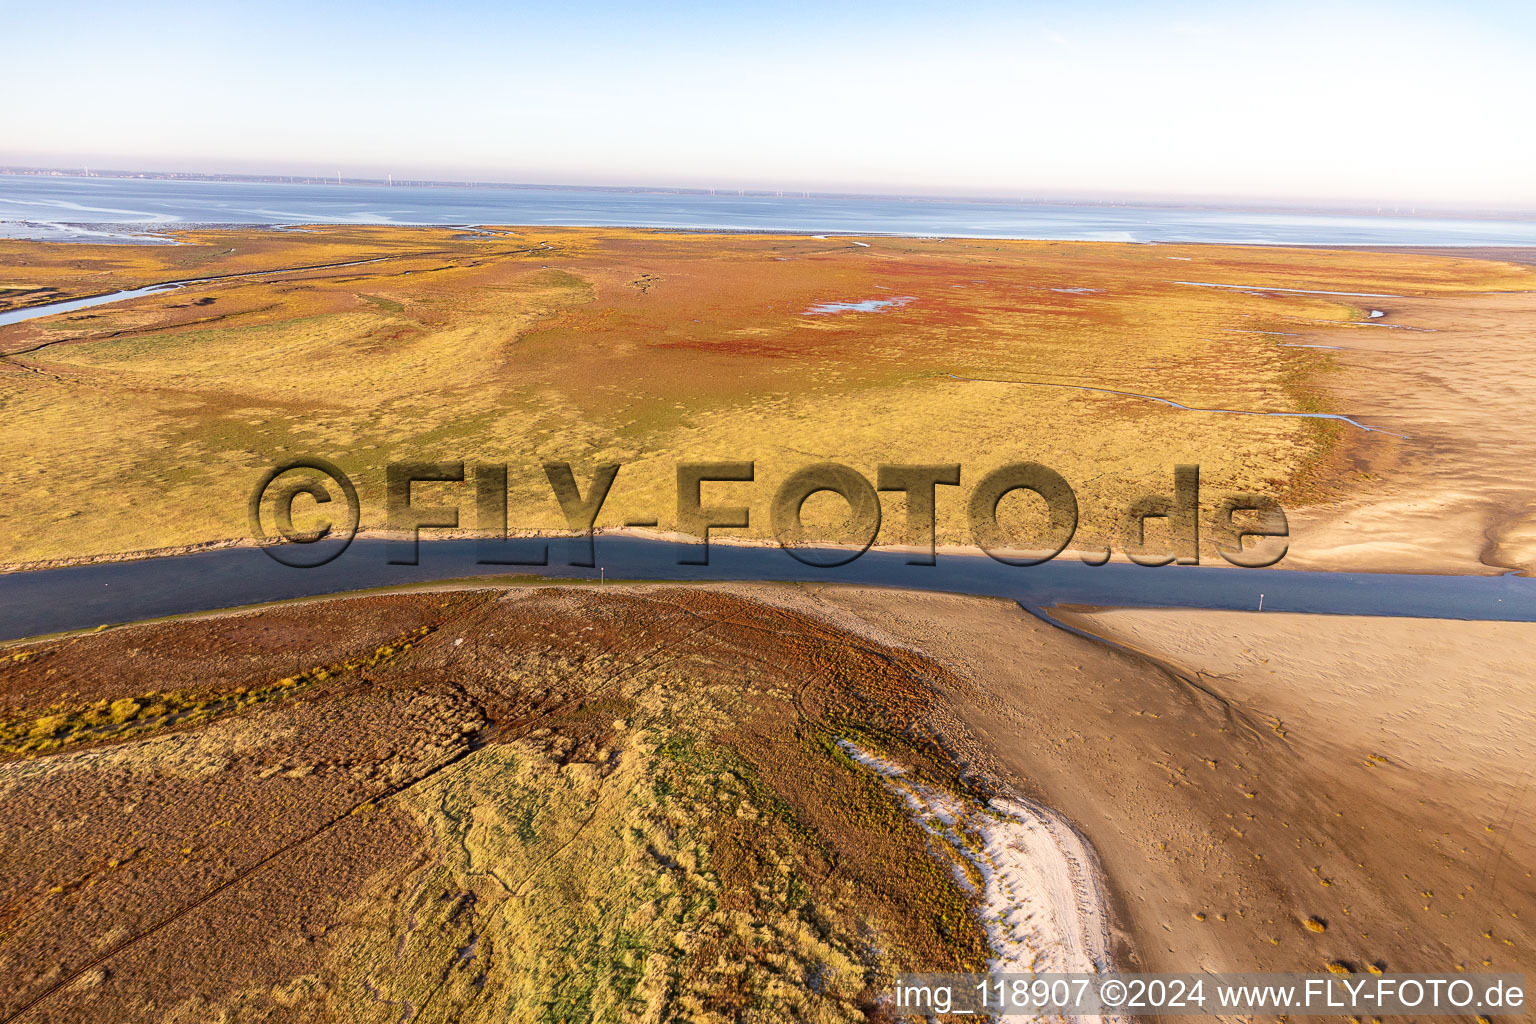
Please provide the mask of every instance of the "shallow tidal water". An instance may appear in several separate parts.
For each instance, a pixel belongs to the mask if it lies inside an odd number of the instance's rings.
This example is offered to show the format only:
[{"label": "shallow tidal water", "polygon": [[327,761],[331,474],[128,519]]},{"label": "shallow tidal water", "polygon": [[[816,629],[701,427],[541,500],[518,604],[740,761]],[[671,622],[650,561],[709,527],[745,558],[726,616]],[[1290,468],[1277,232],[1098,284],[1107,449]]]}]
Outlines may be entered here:
[{"label": "shallow tidal water", "polygon": [[[1007,565],[979,555],[939,554],[936,566],[910,565],[901,552],[873,550],[846,564],[828,569],[806,565],[778,547],[711,544],[708,565],[684,564],[680,559],[699,556],[698,546],[636,537],[599,535],[592,552],[596,568],[569,565],[587,552],[585,540],[550,540],[547,566],[512,566],[505,559],[537,557],[542,541],[524,540],[484,548],[479,541],[450,539],[421,542],[417,565],[391,564],[403,553],[400,542],[362,536],[331,562],[309,570],[282,565],[257,548],[234,548],[139,560],[0,574],[0,641],[58,631],[379,587],[517,574],[598,582],[604,580],[821,582],[895,587],[1006,598],[1036,608],[1067,604],[1125,607],[1177,607],[1257,611],[1294,612],[1522,621],[1536,621],[1536,580],[1512,576],[1428,576],[1170,565],[1156,568],[1116,562],[1093,566],[1067,554],[1038,566]],[[502,559],[503,564],[481,564],[486,556]]]},{"label": "shallow tidal water", "polygon": [[190,224],[263,225],[332,224],[613,226],[811,233],[861,233],[921,236],[1250,244],[1479,245],[1536,246],[1536,221],[1396,215],[1357,215],[1077,203],[1035,203],[981,200],[813,195],[747,195],[587,189],[338,185],[334,183],[265,183],[0,175],[0,237],[93,241],[153,240],[155,230]]}]

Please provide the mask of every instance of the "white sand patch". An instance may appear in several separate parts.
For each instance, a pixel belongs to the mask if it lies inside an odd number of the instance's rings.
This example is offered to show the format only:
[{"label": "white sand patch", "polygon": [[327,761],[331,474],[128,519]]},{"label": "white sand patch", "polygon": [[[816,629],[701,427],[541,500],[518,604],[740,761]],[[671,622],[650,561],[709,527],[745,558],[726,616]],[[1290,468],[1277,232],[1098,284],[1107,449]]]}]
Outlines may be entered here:
[{"label": "white sand patch", "polygon": [[876,771],[903,798],[919,823],[974,864],[984,881],[980,913],[995,955],[988,966],[994,972],[1112,972],[1106,896],[1096,858],[1085,840],[1060,815],[1030,800],[996,798],[984,809],[907,777],[905,768],[842,739],[838,743],[855,761]]}]

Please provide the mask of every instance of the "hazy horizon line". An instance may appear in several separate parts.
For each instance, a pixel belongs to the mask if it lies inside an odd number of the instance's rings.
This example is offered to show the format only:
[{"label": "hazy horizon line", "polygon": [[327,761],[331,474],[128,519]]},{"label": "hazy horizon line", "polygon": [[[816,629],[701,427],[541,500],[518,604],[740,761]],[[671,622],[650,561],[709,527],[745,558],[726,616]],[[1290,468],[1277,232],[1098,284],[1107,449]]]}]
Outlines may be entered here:
[{"label": "hazy horizon line", "polygon": [[571,191],[643,192],[772,198],[871,198],[875,199],[1013,203],[1023,205],[1077,204],[1232,209],[1258,212],[1269,209],[1403,216],[1456,213],[1466,216],[1504,216],[1516,219],[1536,218],[1536,207],[1495,205],[1472,206],[1443,201],[1411,202],[1346,198],[1317,198],[1250,195],[1206,195],[1187,193],[1076,190],[1047,190],[1010,194],[956,187],[950,190],[902,191],[876,185],[863,190],[855,187],[789,188],[580,181],[552,182],[449,178],[303,174],[268,171],[212,171],[106,167],[91,170],[88,164],[72,165],[0,164],[0,175],[155,180],[243,181],[282,184],[336,184],[340,186],[536,189]]}]

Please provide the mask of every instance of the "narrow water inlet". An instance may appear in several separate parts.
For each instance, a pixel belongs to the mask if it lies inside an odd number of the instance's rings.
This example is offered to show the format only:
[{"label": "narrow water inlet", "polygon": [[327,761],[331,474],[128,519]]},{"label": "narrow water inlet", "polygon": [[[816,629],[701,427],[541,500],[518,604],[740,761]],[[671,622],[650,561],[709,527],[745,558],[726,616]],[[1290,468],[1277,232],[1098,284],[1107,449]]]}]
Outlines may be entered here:
[{"label": "narrow water inlet", "polygon": [[376,257],[370,259],[304,266],[170,281],[135,289],[122,290],[78,299],[65,300],[20,308],[0,313],[0,327],[82,309],[124,301],[148,295],[171,291],[198,284],[243,279],[314,270],[339,268],[364,265],[383,261],[393,257]]},{"label": "narrow water inlet", "polygon": [[1084,385],[1075,385],[1041,381],[967,377],[952,373],[940,374],[960,381],[1014,384],[1024,386],[1057,388],[1138,398],[1163,404],[1182,411],[1230,415],[1329,420],[1342,422],[1364,431],[1405,439],[1408,435],[1393,432],[1363,423],[1351,417],[1340,414],[1277,411],[1277,412],[1191,407],[1168,398],[1137,392]]},{"label": "narrow water inlet", "polygon": [[1185,281],[1180,280],[1172,283],[1189,286],[1255,292],[1276,292],[1280,293],[1359,297],[1405,298],[1406,296],[1396,294],[1337,291],[1278,287],[1259,285],[1241,285],[1205,282]]}]

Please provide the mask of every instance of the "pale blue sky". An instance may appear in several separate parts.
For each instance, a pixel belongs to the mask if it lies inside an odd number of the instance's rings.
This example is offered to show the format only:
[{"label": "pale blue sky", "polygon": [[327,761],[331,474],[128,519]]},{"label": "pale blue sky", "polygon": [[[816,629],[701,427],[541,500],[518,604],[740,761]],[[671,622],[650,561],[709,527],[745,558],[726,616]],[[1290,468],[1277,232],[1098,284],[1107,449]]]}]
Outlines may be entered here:
[{"label": "pale blue sky", "polygon": [[1536,3],[1134,3],[940,4],[888,2],[855,4],[805,3],[750,9],[714,4],[589,3],[558,10],[549,5],[396,3],[219,5],[165,2],[12,4],[0,48],[0,162],[521,181],[1039,195],[1195,195],[1536,207]]}]

